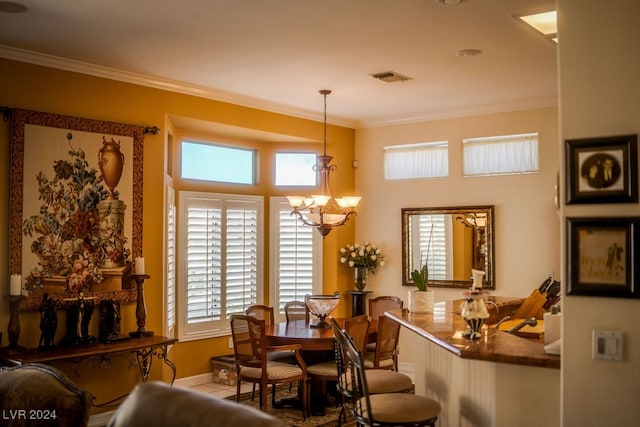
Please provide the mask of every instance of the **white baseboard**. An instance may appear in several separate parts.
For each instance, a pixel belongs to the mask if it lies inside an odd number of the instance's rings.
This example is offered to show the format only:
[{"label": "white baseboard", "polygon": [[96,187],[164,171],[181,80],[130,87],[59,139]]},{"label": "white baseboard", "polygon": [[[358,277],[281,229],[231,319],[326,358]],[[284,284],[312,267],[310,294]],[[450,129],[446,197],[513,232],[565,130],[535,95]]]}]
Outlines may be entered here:
[{"label": "white baseboard", "polygon": [[174,380],[174,385],[184,387],[192,387],[204,384],[211,383],[212,381],[212,373],[210,372],[208,373],[200,374],[188,377],[181,378]]}]

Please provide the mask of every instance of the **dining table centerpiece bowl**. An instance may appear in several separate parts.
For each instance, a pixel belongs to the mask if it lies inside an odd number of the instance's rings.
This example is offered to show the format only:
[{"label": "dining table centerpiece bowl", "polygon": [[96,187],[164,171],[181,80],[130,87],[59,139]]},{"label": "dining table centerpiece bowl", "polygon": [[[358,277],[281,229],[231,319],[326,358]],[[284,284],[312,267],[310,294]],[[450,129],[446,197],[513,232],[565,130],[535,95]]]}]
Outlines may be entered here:
[{"label": "dining table centerpiece bowl", "polygon": [[309,326],[319,328],[331,328],[331,325],[326,320],[327,316],[333,312],[339,303],[340,295],[338,291],[336,291],[331,295],[313,295],[307,294],[305,297],[305,302],[310,313],[318,318],[317,324],[311,323]]}]

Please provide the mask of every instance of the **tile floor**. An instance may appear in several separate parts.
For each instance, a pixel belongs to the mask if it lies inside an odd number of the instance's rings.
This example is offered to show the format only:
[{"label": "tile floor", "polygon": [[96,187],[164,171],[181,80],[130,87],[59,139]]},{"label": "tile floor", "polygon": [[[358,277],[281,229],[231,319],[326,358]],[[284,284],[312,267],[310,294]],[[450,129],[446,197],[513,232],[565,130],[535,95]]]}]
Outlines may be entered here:
[{"label": "tile floor", "polygon": [[[208,383],[202,384],[189,387],[189,388],[213,395],[217,397],[224,398],[230,396],[235,396],[236,390],[236,385],[228,386],[216,383],[210,382]],[[252,391],[252,384],[243,382],[241,386],[241,393]]]}]

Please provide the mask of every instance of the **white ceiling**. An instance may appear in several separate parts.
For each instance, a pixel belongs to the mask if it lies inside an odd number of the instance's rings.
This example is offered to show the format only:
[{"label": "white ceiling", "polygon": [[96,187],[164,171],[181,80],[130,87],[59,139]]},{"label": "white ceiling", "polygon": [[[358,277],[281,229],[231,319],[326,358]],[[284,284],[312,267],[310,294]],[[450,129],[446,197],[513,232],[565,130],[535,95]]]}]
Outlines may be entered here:
[{"label": "white ceiling", "polygon": [[[0,13],[0,56],[178,91],[302,117],[321,118],[323,105],[319,89],[333,89],[326,102],[329,121],[357,128],[499,111],[557,105],[556,46],[512,16],[554,10],[555,0],[465,0],[457,5],[444,5],[435,0],[116,0],[90,1],[62,0],[18,0],[29,9],[24,13]],[[369,75],[390,70],[414,78],[403,83],[384,83]],[[481,49],[481,56],[461,57],[456,53],[462,49]]]}]

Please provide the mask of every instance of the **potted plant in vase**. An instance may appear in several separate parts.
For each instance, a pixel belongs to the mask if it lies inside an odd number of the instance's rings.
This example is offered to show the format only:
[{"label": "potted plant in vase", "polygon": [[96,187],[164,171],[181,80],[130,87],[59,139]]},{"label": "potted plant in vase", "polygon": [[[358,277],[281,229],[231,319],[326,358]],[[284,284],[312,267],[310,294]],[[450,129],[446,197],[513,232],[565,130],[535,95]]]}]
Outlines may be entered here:
[{"label": "potted plant in vase", "polygon": [[434,291],[428,288],[428,280],[429,275],[427,262],[426,261],[420,270],[415,270],[411,272],[411,277],[417,289],[408,292],[409,311],[413,313],[433,313],[434,297]]}]

